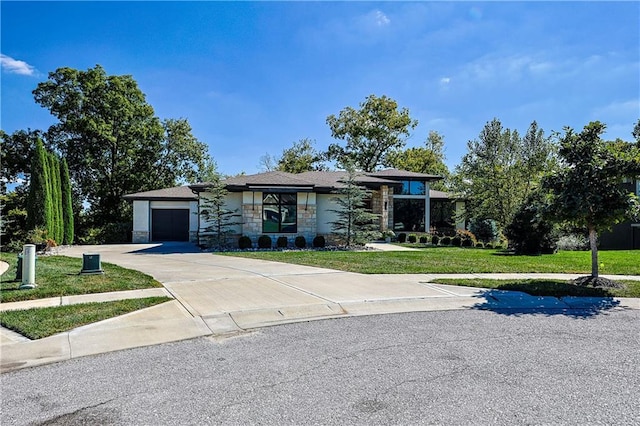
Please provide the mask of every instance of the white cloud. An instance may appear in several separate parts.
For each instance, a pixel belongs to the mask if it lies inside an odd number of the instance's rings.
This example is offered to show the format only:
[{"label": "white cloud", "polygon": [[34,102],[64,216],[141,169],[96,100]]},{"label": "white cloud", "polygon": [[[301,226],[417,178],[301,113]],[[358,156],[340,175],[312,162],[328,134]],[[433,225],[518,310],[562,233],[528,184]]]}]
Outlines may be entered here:
[{"label": "white cloud", "polygon": [[390,20],[383,12],[379,10],[375,10],[373,13],[374,21],[375,22],[377,26],[385,26],[389,25],[391,21]]},{"label": "white cloud", "polygon": [[7,72],[10,73],[22,75],[32,76],[36,74],[36,68],[23,61],[17,60],[6,55],[0,53],[0,60],[1,68]]},{"label": "white cloud", "polygon": [[440,84],[443,85],[448,85],[450,83],[451,79],[448,77],[444,77],[440,79]]}]

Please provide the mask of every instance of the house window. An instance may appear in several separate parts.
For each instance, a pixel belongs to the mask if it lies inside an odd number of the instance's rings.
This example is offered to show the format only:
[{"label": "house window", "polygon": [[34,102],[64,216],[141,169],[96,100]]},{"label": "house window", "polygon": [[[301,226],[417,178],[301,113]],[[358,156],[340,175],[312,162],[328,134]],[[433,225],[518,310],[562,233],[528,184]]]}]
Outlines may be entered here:
[{"label": "house window", "polygon": [[283,193],[264,193],[263,198],[263,224],[262,228],[264,233],[293,233],[297,232],[297,194]]},{"label": "house window", "polygon": [[425,210],[425,202],[424,198],[420,199],[406,198],[395,198],[393,205],[394,231],[424,232]]},{"label": "house window", "polygon": [[431,201],[431,216],[430,214],[431,227],[435,227],[437,231],[454,230],[455,226],[454,220],[455,208],[454,204],[449,200],[432,200]]},{"label": "house window", "polygon": [[401,191],[401,195],[425,195],[425,182],[421,181],[412,181],[406,180],[402,182],[403,186]]}]

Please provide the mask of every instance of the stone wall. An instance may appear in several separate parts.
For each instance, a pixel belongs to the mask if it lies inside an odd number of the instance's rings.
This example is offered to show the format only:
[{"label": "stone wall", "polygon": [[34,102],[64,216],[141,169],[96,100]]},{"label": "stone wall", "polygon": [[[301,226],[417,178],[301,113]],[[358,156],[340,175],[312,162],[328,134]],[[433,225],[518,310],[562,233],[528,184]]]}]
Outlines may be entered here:
[{"label": "stone wall", "polygon": [[388,229],[389,223],[389,186],[383,185],[380,189],[372,192],[372,213],[379,215],[379,228],[381,232],[383,232]]}]

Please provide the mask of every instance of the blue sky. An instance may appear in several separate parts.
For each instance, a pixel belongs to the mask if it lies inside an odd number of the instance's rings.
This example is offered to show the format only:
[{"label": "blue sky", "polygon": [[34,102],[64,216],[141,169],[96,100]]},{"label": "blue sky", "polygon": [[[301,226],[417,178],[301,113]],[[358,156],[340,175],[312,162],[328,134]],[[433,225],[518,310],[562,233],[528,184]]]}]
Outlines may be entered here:
[{"label": "blue sky", "polygon": [[631,131],[640,114],[640,2],[124,2],[1,2],[1,47],[2,59],[1,128],[10,133],[19,129],[45,129],[56,120],[35,103],[31,93],[38,83],[47,79],[47,73],[63,66],[84,70],[100,63],[108,74],[132,74],[160,118],[188,118],[195,136],[207,144],[222,173],[260,172],[260,157],[266,153],[277,155],[301,138],[315,139],[318,150],[333,142],[325,118],[348,106],[356,107],[370,94],[391,96],[420,122],[406,146],[420,146],[431,129],[443,133],[448,166],[454,167],[465,153],[467,140],[476,139],[486,122],[497,116],[506,127],[524,132],[533,119],[548,133],[570,126],[579,129],[592,120],[604,121],[608,127],[607,138],[631,139]]}]

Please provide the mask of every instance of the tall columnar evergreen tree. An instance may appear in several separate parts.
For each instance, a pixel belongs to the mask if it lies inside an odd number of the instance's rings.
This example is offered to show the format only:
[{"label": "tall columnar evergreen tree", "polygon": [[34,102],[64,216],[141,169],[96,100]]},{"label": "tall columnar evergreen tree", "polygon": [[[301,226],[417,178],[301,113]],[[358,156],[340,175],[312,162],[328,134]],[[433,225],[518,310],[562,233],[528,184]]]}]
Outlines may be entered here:
[{"label": "tall columnar evergreen tree", "polygon": [[63,208],[61,187],[60,168],[60,162],[58,157],[55,153],[50,153],[51,165],[51,170],[50,177],[52,188],[52,205],[55,219],[53,233],[51,236],[57,243],[61,244],[64,237],[64,227]]},{"label": "tall columnar evergreen tree", "polygon": [[585,126],[582,132],[576,133],[570,128],[565,128],[565,134],[561,137],[559,154],[562,168],[545,179],[543,187],[551,192],[550,203],[552,216],[588,231],[592,258],[592,268],[591,279],[598,281],[599,272],[597,238],[599,232],[627,219],[640,214],[640,201],[636,195],[624,190],[621,184],[624,177],[637,176],[640,172],[640,143],[634,144],[622,142],[605,142],[601,137],[607,126],[597,121]]},{"label": "tall columnar evergreen tree", "polygon": [[48,173],[49,168],[48,155],[41,140],[37,139],[35,147],[35,151],[32,158],[29,193],[27,207],[27,227],[31,230],[36,228],[47,229],[51,226],[52,220],[52,212],[50,191]]},{"label": "tall columnar evergreen tree", "polygon": [[365,201],[370,195],[366,189],[357,184],[357,173],[353,165],[347,164],[347,177],[344,182],[345,186],[338,191],[338,195],[332,199],[337,204],[338,209],[329,210],[337,214],[337,221],[330,222],[333,232],[339,236],[349,248],[352,244],[361,245],[380,236],[378,230],[377,221],[378,215],[374,214],[365,207]]},{"label": "tall columnar evergreen tree", "polygon": [[62,240],[62,244],[69,245],[73,244],[75,229],[74,221],[72,193],[69,170],[66,159],[63,158],[61,166],[61,191],[63,212],[64,230],[64,235]]}]

